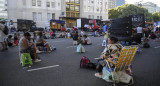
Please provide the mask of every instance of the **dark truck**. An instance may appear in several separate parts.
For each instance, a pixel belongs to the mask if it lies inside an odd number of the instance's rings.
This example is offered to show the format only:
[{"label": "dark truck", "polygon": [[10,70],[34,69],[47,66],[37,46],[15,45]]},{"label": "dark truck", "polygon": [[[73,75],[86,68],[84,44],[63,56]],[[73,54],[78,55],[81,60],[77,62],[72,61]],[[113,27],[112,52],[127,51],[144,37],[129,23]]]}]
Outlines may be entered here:
[{"label": "dark truck", "polygon": [[65,21],[61,20],[55,20],[51,19],[50,22],[50,29],[53,30],[58,31],[62,31],[60,30],[64,27]]}]

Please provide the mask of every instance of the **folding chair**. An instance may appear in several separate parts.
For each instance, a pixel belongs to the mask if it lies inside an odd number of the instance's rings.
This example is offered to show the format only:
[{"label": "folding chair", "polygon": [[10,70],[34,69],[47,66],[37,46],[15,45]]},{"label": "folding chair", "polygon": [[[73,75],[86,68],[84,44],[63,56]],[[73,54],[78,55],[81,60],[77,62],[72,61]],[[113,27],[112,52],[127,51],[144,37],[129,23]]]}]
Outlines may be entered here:
[{"label": "folding chair", "polygon": [[[139,46],[127,46],[129,47],[124,47],[123,51],[122,49],[120,55],[116,64],[115,65],[114,69],[111,68],[108,61],[106,61],[110,71],[111,71],[112,76],[113,84],[115,86],[116,80],[115,82],[114,76],[115,72],[118,74],[119,82],[127,83],[131,82],[129,81],[132,80],[132,83],[131,84],[135,83],[133,82],[133,78],[132,75],[130,75],[126,74],[126,71],[129,67],[130,66],[133,59],[137,51],[138,47]],[[127,77],[124,77],[125,76]]]}]

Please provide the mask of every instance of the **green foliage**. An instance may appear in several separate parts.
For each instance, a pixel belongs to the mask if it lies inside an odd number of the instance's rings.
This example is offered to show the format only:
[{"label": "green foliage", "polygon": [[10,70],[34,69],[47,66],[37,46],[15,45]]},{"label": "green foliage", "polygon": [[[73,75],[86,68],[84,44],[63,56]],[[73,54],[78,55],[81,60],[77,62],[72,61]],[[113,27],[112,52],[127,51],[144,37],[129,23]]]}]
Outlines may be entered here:
[{"label": "green foliage", "polygon": [[157,12],[153,14],[153,21],[156,22],[160,21],[160,12]]},{"label": "green foliage", "polygon": [[132,15],[140,14],[144,14],[146,18],[146,21],[150,22],[149,21],[151,22],[152,20],[152,14],[148,12],[148,10],[142,7],[137,6],[132,4],[127,4],[120,6],[109,10],[108,16],[109,14],[109,19],[113,19],[118,18],[128,17]]}]

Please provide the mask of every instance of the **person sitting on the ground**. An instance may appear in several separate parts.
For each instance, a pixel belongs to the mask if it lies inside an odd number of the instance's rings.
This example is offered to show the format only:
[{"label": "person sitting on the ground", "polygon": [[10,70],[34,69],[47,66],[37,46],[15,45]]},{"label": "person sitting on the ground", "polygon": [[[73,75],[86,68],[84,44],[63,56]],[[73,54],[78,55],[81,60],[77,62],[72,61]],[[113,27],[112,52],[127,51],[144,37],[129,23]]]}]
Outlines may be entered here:
[{"label": "person sitting on the ground", "polygon": [[156,34],[153,32],[151,32],[150,37],[152,39],[153,39],[157,38]]},{"label": "person sitting on the ground", "polygon": [[76,31],[73,35],[73,44],[76,45],[78,44],[77,40],[78,42],[78,31]]},{"label": "person sitting on the ground", "polygon": [[36,46],[40,46],[48,48],[47,49],[47,51],[50,51],[50,49],[49,45],[47,41],[43,39],[42,34],[42,32],[39,32],[37,35],[36,42]]},{"label": "person sitting on the ground", "polygon": [[53,29],[51,33],[50,31],[50,38],[53,39],[54,39],[56,35],[55,36],[55,31]]},{"label": "person sitting on the ground", "polygon": [[29,41],[31,36],[30,33],[26,32],[25,34],[24,32],[24,37],[22,37],[19,41],[19,45],[20,53],[30,53],[32,59],[36,61],[34,62],[39,62],[42,60],[38,59],[38,57],[36,51],[36,46],[34,45],[35,44]]},{"label": "person sitting on the ground", "polygon": [[12,35],[9,35],[7,39],[7,45],[10,47],[14,46],[14,42],[13,44],[11,37],[12,39]]},{"label": "person sitting on the ground", "polygon": [[84,37],[83,44],[86,45],[90,45],[91,43],[91,39],[86,35],[82,36]]},{"label": "person sitting on the ground", "polygon": [[114,37],[110,37],[109,39],[108,37],[108,43],[107,48],[105,48],[104,52],[105,52],[103,57],[101,58],[103,59],[99,59],[98,62],[97,67],[98,73],[95,73],[95,76],[101,78],[102,76],[102,72],[103,66],[107,65],[106,64],[106,61],[104,60],[107,60],[112,68],[114,67],[114,66],[117,62],[118,58],[120,54],[120,52],[123,47],[121,44],[117,43],[118,42],[118,38]]},{"label": "person sitting on the ground", "polygon": [[66,38],[66,31],[63,31],[62,34],[62,38]]},{"label": "person sitting on the ground", "polygon": [[18,45],[18,40],[19,42],[18,37],[17,33],[14,33],[14,43],[17,47]]}]

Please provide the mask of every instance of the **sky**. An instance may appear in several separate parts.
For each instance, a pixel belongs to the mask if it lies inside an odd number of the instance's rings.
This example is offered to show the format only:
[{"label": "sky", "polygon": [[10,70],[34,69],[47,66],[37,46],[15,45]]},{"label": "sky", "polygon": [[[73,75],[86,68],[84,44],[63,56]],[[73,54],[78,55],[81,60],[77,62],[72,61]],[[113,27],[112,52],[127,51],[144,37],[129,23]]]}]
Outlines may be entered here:
[{"label": "sky", "polygon": [[125,1],[129,4],[134,4],[134,2],[137,2],[142,1],[142,3],[147,2],[151,2],[157,4],[160,8],[160,0],[127,0]]}]

